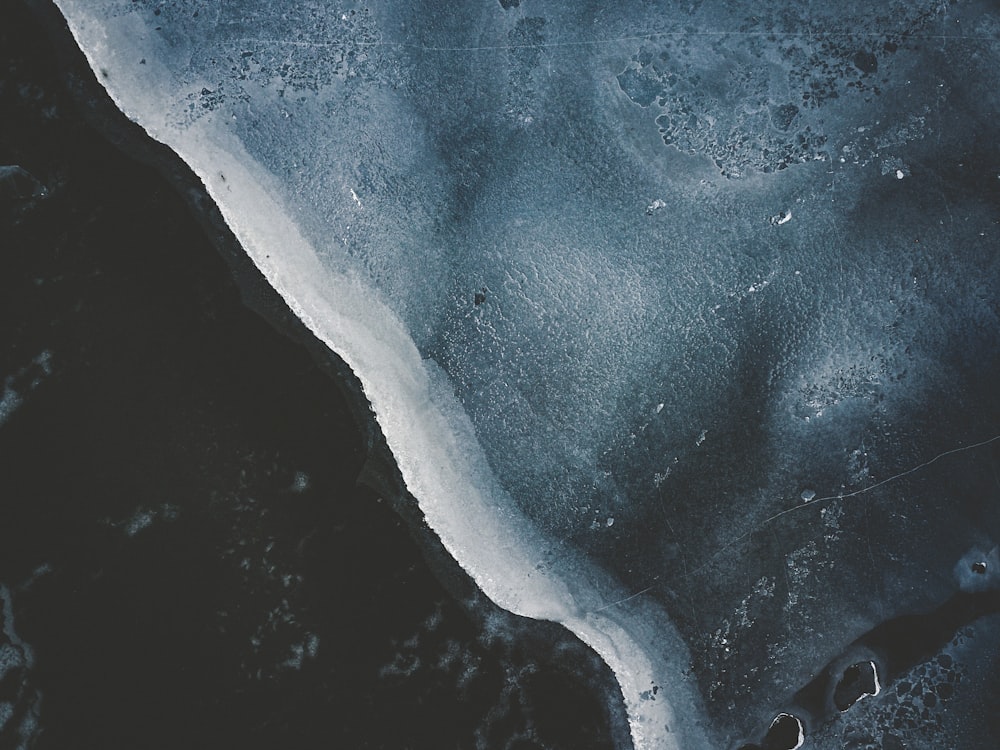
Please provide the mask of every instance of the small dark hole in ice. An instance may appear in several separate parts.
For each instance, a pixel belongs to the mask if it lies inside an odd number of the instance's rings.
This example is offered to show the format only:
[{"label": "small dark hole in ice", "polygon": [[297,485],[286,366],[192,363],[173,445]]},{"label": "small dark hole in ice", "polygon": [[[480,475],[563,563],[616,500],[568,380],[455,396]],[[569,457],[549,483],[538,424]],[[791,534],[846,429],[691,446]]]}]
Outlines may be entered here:
[{"label": "small dark hole in ice", "polygon": [[874,664],[870,662],[862,662],[848,666],[834,690],[834,703],[838,710],[842,712],[846,711],[859,700],[867,695],[876,695],[878,691],[877,676]]},{"label": "small dark hole in ice", "polygon": [[972,572],[976,574],[983,575],[987,572],[987,565],[985,561],[979,561],[972,563],[971,568]]},{"label": "small dark hole in ice", "polygon": [[802,745],[804,738],[804,732],[802,722],[791,714],[783,713],[777,716],[770,726],[763,742],[762,750],[794,750]]},{"label": "small dark hole in ice", "polygon": [[485,294],[481,292],[477,292],[474,296],[474,305],[478,306],[484,303],[486,299]]}]

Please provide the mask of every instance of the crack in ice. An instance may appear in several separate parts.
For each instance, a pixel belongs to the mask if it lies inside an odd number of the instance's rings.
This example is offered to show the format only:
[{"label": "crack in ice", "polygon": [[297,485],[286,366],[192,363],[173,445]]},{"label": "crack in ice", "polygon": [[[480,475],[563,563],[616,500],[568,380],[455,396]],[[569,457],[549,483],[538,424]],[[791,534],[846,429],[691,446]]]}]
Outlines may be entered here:
[{"label": "crack in ice", "polygon": [[[765,519],[749,531],[735,538],[718,549],[708,557],[702,565],[684,573],[680,578],[685,579],[707,568],[722,554],[779,518],[806,507],[818,505],[826,501],[856,497],[865,494],[885,485],[921,470],[948,456],[986,446],[1000,440],[1000,433],[992,437],[969,445],[957,447],[940,453],[928,460],[866,487],[847,493],[841,493],[810,499],[774,514]],[[597,613],[628,602],[645,594],[657,587],[664,574],[657,574],[647,586],[622,598],[606,604],[590,612]]]}]

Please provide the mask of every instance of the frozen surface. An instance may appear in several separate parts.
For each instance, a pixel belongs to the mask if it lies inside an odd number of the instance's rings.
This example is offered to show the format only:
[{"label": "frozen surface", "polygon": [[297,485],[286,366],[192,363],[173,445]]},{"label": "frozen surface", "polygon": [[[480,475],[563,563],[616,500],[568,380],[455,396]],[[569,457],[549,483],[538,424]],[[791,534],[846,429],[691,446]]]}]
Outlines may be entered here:
[{"label": "frozen surface", "polygon": [[28,677],[34,665],[34,652],[30,645],[23,641],[16,632],[13,611],[13,601],[11,591],[6,585],[0,584],[0,680],[12,687],[5,691],[4,699],[0,703],[0,735],[16,750],[28,750],[37,738],[38,718],[42,695],[32,686]]},{"label": "frozen surface", "polygon": [[[468,2],[460,4],[57,0],[90,63],[121,108],[198,171],[251,257],[296,312],[359,375],[408,486],[446,547],[496,602],[519,613],[562,621],[601,653],[620,679],[638,747],[718,748],[759,741],[779,723],[834,746],[838,712],[806,690],[817,674],[871,662],[885,689],[856,706],[883,706],[904,668],[879,628],[909,614],[952,626],[941,608],[965,591],[970,622],[996,609],[1000,505],[996,476],[1000,426],[1000,156],[996,150],[1000,14],[991,2],[687,3]],[[964,728],[965,747],[990,746],[992,727]],[[928,655],[946,647],[952,633],[928,636]],[[857,721],[890,721],[874,708]]]}]

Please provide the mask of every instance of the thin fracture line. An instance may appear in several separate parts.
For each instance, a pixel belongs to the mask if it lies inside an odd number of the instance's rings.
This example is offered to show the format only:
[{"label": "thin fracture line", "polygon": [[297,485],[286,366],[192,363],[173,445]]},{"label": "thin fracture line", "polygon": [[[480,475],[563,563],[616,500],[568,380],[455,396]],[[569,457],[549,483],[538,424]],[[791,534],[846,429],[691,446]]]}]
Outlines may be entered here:
[{"label": "thin fracture line", "polygon": [[801,503],[781,511],[765,519],[752,530],[733,539],[707,558],[704,564],[691,573],[699,572],[708,566],[718,556],[738,543],[750,536],[753,532],[785,515],[797,510],[835,499],[845,499],[862,495],[888,483],[909,475],[929,466],[947,456],[981,447],[1000,440],[1000,434],[993,437],[976,443],[947,450],[916,466],[887,478],[869,486],[849,493],[841,493],[825,496]]},{"label": "thin fracture line", "polygon": [[[710,566],[716,558],[729,549],[748,538],[762,527],[794,511],[834,499],[845,499],[860,496],[891,482],[919,471],[950,455],[975,449],[1000,441],[1000,433],[990,438],[972,444],[951,449],[940,453],[925,462],[861,489],[851,492],[825,496],[801,503],[781,511],[765,519],[748,532],[736,537],[718,549],[708,557],[702,565],[684,574],[681,578],[686,579]],[[663,575],[658,574],[649,585],[623,598],[590,611],[597,613],[629,601],[647,593],[658,586]]]},{"label": "thin fracture line", "polygon": [[895,480],[914,473],[950,455],[984,446],[1000,440],[1000,434],[991,438],[972,444],[948,450],[938,454],[927,461],[907,470],[894,475],[869,486],[849,493],[841,493],[813,499],[782,511],[767,519],[762,523],[767,523],[781,516],[806,506],[834,499],[841,499],[853,497],[864,494]]},{"label": "thin fracture line", "polygon": [[648,592],[656,587],[661,576],[658,575],[654,577],[653,582],[644,588],[629,595],[623,598],[609,603],[588,612],[590,614],[596,614],[634,599]]},{"label": "thin fracture line", "polygon": [[[764,38],[805,38],[818,39],[834,37],[857,38],[885,38],[887,34],[851,32],[821,32],[805,31],[801,32],[733,31],[685,31],[678,30],[600,39],[471,46],[433,46],[412,42],[379,40],[373,41],[354,41],[347,39],[330,42],[286,39],[244,38],[239,41],[253,43],[293,46],[311,48],[374,48],[378,47],[415,50],[429,52],[479,52],[568,47],[590,47],[652,40],[662,38],[705,37],[712,38],[727,37]],[[907,40],[922,41],[957,40],[983,42],[999,42],[1000,37],[938,34],[930,35],[908,35],[904,32],[899,35]]]},{"label": "thin fracture line", "polygon": [[[726,31],[670,31],[631,36],[591,40],[576,40],[505,45],[493,45],[454,47],[441,47],[421,45],[414,43],[378,41],[366,45],[413,49],[430,52],[461,52],[504,51],[508,50],[598,46],[650,40],[669,37],[679,38],[688,37],[720,37],[735,36],[739,37],[812,38],[844,37],[851,38],[885,38],[886,34],[841,32],[787,32],[783,33]],[[951,40],[961,40],[987,42],[998,42],[1000,38],[993,37],[938,35],[915,36],[905,35],[906,40],[930,41]]]}]

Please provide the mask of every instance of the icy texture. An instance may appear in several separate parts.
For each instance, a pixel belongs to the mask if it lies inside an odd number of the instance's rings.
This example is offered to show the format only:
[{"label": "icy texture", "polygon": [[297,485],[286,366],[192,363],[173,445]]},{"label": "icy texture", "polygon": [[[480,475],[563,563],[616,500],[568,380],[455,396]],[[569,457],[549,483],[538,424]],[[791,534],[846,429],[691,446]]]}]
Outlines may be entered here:
[{"label": "icy texture", "polygon": [[12,593],[5,584],[0,584],[0,680],[10,686],[5,692],[4,700],[0,702],[0,736],[15,750],[28,750],[37,738],[38,718],[42,695],[31,685],[30,673],[35,665],[33,649],[18,636],[15,628]]},{"label": "icy texture", "polygon": [[902,613],[933,611],[961,588],[995,593],[997,578],[966,571],[966,556],[996,557],[1000,517],[995,470],[1000,428],[1000,260],[997,219],[1000,163],[996,150],[1000,14],[989,2],[726,3],[368,3],[57,0],[92,65],[121,108],[196,169],[251,256],[291,308],[358,373],[410,489],[448,549],[497,603],[521,613],[563,621],[608,659],[622,684],[637,746],[720,748],[761,738],[783,711],[804,721],[806,738],[832,716],[829,704],[796,698],[813,677],[869,632]]}]

